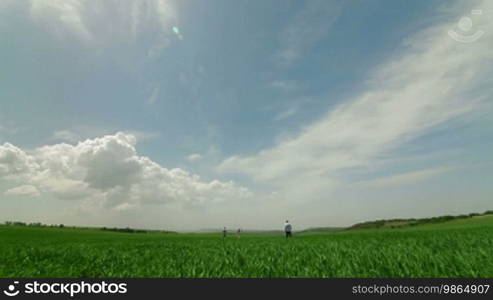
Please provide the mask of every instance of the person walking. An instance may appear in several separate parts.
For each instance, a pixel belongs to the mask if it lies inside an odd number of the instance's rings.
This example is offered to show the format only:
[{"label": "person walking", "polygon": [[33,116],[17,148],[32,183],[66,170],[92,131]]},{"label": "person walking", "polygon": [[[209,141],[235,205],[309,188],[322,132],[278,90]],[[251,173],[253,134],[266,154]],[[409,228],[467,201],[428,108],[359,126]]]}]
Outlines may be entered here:
[{"label": "person walking", "polygon": [[289,222],[287,219],[284,225],[284,229],[286,238],[292,237],[292,226]]}]

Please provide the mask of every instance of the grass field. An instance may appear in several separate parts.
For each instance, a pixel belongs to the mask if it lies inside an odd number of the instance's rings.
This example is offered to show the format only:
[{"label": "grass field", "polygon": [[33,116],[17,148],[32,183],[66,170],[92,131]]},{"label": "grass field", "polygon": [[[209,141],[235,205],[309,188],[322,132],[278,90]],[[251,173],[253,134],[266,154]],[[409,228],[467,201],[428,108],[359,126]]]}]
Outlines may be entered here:
[{"label": "grass field", "polygon": [[300,234],[289,240],[277,235],[244,235],[239,239],[232,236],[223,240],[220,234],[175,234],[149,233],[139,234],[111,232],[90,229],[44,228],[12,226],[0,226],[0,277],[493,277],[493,215],[441,223],[394,229],[367,229],[329,233]]}]

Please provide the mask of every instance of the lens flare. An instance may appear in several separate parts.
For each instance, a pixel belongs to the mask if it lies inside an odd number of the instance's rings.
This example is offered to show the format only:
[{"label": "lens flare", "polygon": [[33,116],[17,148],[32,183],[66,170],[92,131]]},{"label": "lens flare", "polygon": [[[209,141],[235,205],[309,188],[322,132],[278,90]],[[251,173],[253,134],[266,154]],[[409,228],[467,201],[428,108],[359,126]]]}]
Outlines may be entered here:
[{"label": "lens flare", "polygon": [[175,26],[173,26],[172,29],[173,33],[179,38],[177,39],[183,40],[183,37],[181,33],[180,32],[179,28]]}]

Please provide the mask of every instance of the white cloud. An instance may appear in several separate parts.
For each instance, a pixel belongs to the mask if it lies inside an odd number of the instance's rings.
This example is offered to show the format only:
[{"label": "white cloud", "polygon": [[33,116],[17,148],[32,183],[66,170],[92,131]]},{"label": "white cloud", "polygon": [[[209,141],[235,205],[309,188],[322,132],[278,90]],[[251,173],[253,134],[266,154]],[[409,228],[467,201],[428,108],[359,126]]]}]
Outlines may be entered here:
[{"label": "white cloud", "polygon": [[55,0],[51,1],[37,0],[32,0],[30,10],[31,17],[40,24],[45,26],[58,35],[67,34],[74,34],[82,40],[85,41],[91,41],[94,37],[87,26],[87,21],[83,15],[86,9],[84,2],[77,0]]},{"label": "white cloud", "polygon": [[3,194],[8,195],[21,196],[36,197],[40,195],[40,194],[38,190],[35,186],[29,185],[23,185],[8,190]]},{"label": "white cloud", "polygon": [[[344,102],[331,110],[321,119],[302,129],[300,134],[282,141],[272,148],[265,149],[254,155],[233,156],[223,161],[218,168],[222,171],[247,174],[257,181],[270,183],[290,189],[302,189],[315,183],[331,187],[339,180],[338,172],[350,168],[364,167],[384,155],[389,155],[393,149],[428,131],[437,125],[447,122],[481,107],[485,98],[491,97],[491,90],[477,92],[487,73],[492,71],[493,47],[491,36],[470,44],[459,43],[447,36],[447,31],[455,25],[456,18],[450,22],[434,26],[406,40],[401,53],[391,55],[388,61],[375,71],[370,78],[366,92]],[[483,17],[479,25],[486,32],[493,32],[493,18]],[[486,11],[493,6],[492,2],[485,1],[479,7]],[[459,11],[457,15],[467,14],[469,11]]]},{"label": "white cloud", "polygon": [[[173,35],[172,27],[177,21],[177,13],[168,0],[139,0],[117,1],[113,0],[103,1],[68,0],[54,0],[50,1],[40,0],[31,0],[28,8],[30,17],[37,25],[61,39],[67,39],[71,41],[76,41],[99,50],[117,47],[122,53],[125,46],[131,45],[141,37],[145,37],[145,41],[139,41],[140,46],[148,46],[146,51],[153,53],[152,57],[157,57]],[[153,35],[152,43],[148,43],[147,38]]]},{"label": "white cloud", "polygon": [[[108,135],[115,130],[104,128],[91,127],[83,126],[76,126],[69,129],[58,130],[54,131],[51,137],[46,141],[51,142],[64,142],[74,144],[82,140],[95,138],[104,135]],[[133,130],[125,130],[127,131],[122,131],[122,133],[131,135],[135,137],[139,142],[142,141],[158,138],[160,134],[156,132]]]},{"label": "white cloud", "polygon": [[202,159],[203,157],[203,155],[196,153],[192,154],[191,154],[187,156],[187,160],[189,160],[191,162],[197,161]]},{"label": "white cloud", "polygon": [[283,32],[281,36],[281,48],[274,56],[282,66],[290,66],[302,56],[304,52],[308,50],[318,41],[327,36],[333,23],[337,21],[342,9],[342,3],[338,2],[330,2],[322,0],[308,1],[306,6],[296,14],[291,22]]},{"label": "white cloud", "polygon": [[23,151],[17,147],[9,143],[5,143],[0,146],[0,177],[13,178],[22,178],[26,174],[32,173],[36,171],[37,165],[34,160],[34,158],[28,155]]},{"label": "white cloud", "polygon": [[136,136],[121,132],[114,135],[109,135],[80,142],[75,145],[59,144],[40,147],[28,153],[10,144],[0,145],[0,177],[37,188],[40,193],[45,193],[61,199],[82,200],[91,209],[102,207],[125,210],[147,204],[162,204],[174,202],[187,207],[191,207],[227,201],[234,201],[250,197],[250,191],[232,182],[204,181],[198,176],[191,174],[181,169],[166,169],[148,158],[138,155],[135,147],[137,141]]},{"label": "white cloud", "polygon": [[381,188],[394,187],[408,184],[412,184],[420,182],[434,177],[444,173],[452,171],[458,168],[454,167],[438,167],[436,168],[431,168],[410,172],[387,176],[371,180],[359,182],[354,185],[359,186],[377,188]]}]

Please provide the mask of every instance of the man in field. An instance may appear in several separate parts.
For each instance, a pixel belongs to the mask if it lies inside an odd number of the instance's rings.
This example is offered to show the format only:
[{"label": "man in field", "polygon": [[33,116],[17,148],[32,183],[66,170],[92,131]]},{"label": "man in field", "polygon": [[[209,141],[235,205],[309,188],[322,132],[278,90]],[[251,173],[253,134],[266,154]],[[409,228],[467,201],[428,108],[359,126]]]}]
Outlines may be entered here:
[{"label": "man in field", "polygon": [[286,238],[291,237],[292,237],[292,227],[288,220],[287,219],[284,225],[284,229],[286,237]]}]

